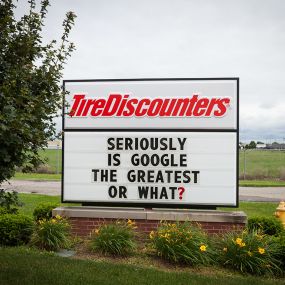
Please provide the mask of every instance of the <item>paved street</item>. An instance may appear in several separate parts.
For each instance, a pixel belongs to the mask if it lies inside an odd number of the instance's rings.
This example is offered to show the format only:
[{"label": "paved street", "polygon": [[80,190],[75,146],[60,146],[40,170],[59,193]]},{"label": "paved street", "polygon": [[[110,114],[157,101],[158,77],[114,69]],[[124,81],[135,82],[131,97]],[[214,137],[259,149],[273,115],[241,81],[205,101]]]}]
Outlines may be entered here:
[{"label": "paved street", "polygon": [[54,196],[62,194],[61,193],[61,182],[59,181],[41,181],[21,180],[11,180],[11,181],[3,183],[1,186],[1,188],[12,190],[16,190],[17,192],[26,193],[42,194]]},{"label": "paved street", "polygon": [[[8,189],[12,190],[13,189],[19,192],[24,193],[32,193],[50,195],[60,195],[61,191],[61,181],[40,181],[18,180],[12,180],[8,183],[3,183],[1,188]],[[278,202],[285,199],[285,187],[239,187],[240,200],[245,201],[267,201]]]}]

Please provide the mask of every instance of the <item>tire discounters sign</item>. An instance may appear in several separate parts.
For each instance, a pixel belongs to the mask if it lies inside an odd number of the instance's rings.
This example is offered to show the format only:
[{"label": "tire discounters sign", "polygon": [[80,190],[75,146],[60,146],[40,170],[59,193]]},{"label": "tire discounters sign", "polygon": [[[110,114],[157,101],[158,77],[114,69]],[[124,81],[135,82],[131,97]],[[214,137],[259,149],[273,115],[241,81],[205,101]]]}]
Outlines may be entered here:
[{"label": "tire discounters sign", "polygon": [[64,88],[68,93],[65,98],[67,105],[64,111],[63,125],[64,135],[62,197],[63,202],[81,202],[103,205],[157,207],[234,206],[238,206],[238,78],[233,78],[217,79],[159,79],[117,80],[64,80]]}]

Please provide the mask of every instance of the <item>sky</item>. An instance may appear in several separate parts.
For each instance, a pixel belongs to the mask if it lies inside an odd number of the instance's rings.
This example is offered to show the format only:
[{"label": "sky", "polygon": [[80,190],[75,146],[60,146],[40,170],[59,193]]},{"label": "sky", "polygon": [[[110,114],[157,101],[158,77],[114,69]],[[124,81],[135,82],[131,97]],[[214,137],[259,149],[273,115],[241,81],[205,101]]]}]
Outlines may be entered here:
[{"label": "sky", "polygon": [[[259,140],[267,142],[277,140],[285,142],[285,0],[163,0],[103,0],[52,0],[45,27],[43,31],[44,42],[53,39],[59,39],[62,31],[61,23],[67,11],[73,11],[77,16],[70,38],[75,44],[76,48],[66,65],[63,79],[137,78],[153,78],[240,77],[240,141]],[[16,17],[21,17],[27,10],[26,0],[17,1]]]}]

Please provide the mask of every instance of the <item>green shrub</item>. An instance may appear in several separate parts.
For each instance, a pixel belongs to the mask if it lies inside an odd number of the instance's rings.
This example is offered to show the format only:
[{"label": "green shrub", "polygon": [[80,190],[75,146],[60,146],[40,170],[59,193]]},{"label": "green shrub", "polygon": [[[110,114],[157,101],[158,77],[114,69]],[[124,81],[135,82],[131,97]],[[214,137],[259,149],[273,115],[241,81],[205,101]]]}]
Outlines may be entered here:
[{"label": "green shrub", "polygon": [[280,236],[276,237],[275,238],[276,243],[279,245],[279,249],[276,253],[276,257],[282,264],[281,268],[283,269],[283,273],[285,274],[285,231],[283,231]]},{"label": "green shrub", "polygon": [[16,191],[8,192],[3,189],[0,189],[0,207],[1,209],[0,214],[4,214],[8,213],[11,214],[15,214],[18,212],[18,208],[16,207],[20,207],[23,205],[19,200],[18,194]]},{"label": "green shrub", "polygon": [[278,219],[274,217],[253,217],[248,220],[248,229],[251,231],[261,231],[265,234],[269,235],[276,236],[280,235],[283,230],[283,226],[281,221]]},{"label": "green shrub", "polygon": [[33,229],[33,222],[31,218],[27,216],[23,215],[7,214],[3,214],[5,215],[0,215],[0,245],[15,246],[25,244],[29,242]]},{"label": "green shrub", "polygon": [[95,251],[99,251],[105,254],[120,255],[126,255],[130,253],[134,250],[136,246],[134,241],[135,237],[135,233],[134,229],[136,228],[135,223],[130,220],[127,222],[122,222],[118,221],[115,223],[109,224],[105,224],[99,227],[99,228],[92,232],[91,237],[90,245],[91,249]]},{"label": "green shrub", "polygon": [[150,234],[151,244],[157,255],[170,261],[174,262],[185,263],[193,265],[198,264],[207,264],[213,262],[213,251],[207,236],[201,229],[198,225],[192,225],[188,222],[182,223],[162,223],[156,232],[152,231]]},{"label": "green shrub", "polygon": [[69,234],[70,226],[67,221],[60,216],[58,214],[55,218],[47,220],[39,220],[36,225],[35,230],[32,236],[31,244],[37,246],[38,248],[47,250],[51,251],[55,251],[60,249],[69,247],[70,243]]},{"label": "green shrub", "polygon": [[0,215],[9,214],[9,211],[4,207],[0,207]]},{"label": "green shrub", "polygon": [[244,231],[241,233],[232,232],[225,235],[218,241],[219,255],[219,259],[223,266],[229,267],[244,273],[248,273],[260,275],[268,273],[273,274],[281,272],[281,263],[276,256],[279,251],[280,247],[275,238],[267,235],[262,234],[259,232],[253,230],[251,231]]},{"label": "green shrub", "polygon": [[36,221],[42,220],[45,219],[51,219],[52,217],[52,210],[58,206],[58,204],[57,203],[45,202],[43,203],[38,204],[38,206],[34,209],[33,214],[34,217]]}]

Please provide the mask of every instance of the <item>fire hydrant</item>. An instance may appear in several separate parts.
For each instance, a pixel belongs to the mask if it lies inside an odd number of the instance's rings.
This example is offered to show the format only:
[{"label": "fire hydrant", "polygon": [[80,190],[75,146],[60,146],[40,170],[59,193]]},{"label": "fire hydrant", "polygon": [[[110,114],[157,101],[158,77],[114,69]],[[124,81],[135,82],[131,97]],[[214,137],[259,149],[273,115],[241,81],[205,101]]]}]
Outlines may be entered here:
[{"label": "fire hydrant", "polygon": [[276,209],[275,216],[280,219],[282,223],[284,228],[285,228],[285,202],[283,201],[281,201],[279,205]]}]

